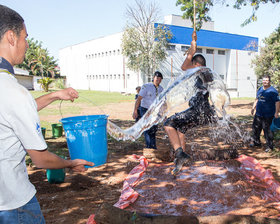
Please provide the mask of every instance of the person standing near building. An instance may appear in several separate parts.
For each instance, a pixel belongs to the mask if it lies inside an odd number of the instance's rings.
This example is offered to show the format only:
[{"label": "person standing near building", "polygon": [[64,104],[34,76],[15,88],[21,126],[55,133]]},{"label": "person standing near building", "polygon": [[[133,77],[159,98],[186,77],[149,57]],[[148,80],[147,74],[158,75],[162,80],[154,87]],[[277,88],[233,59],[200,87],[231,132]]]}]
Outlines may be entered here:
[{"label": "person standing near building", "polygon": [[[141,91],[141,86],[137,86],[136,88],[136,92],[135,99],[136,101],[139,95],[140,89]],[[136,122],[141,118],[140,113],[140,107],[138,107],[137,114],[138,114],[135,120]]]},{"label": "person standing near building", "polygon": [[[265,75],[262,80],[263,86],[259,88],[257,92],[257,96],[252,108],[251,113],[254,117],[252,128],[252,136],[253,140],[250,145],[250,147],[261,146],[260,135],[262,130],[264,131],[264,135],[266,142],[266,147],[265,151],[268,152],[273,149],[273,133],[270,129],[270,126],[274,117],[278,118],[279,107],[280,105],[277,90],[270,84],[271,80],[269,75]],[[255,116],[254,114],[255,111]]]},{"label": "person standing near building", "polygon": [[[140,117],[142,117],[146,112],[159,94],[163,91],[163,87],[160,84],[163,78],[163,75],[158,71],[157,70],[154,74],[152,83],[148,83],[143,85],[139,93],[137,100],[136,100],[133,114],[133,118],[136,119],[138,115],[138,107],[140,110]],[[145,131],[144,134],[146,146],[146,148],[151,148],[156,149],[156,133],[158,128],[156,124],[150,128],[151,129]]]},{"label": "person standing near building", "polygon": [[0,5],[0,106],[0,199],[0,223],[3,224],[27,224],[34,223],[38,224],[45,223],[40,207],[35,195],[36,191],[33,185],[29,180],[25,162],[25,156],[27,152],[36,166],[40,168],[53,169],[70,168],[74,171],[86,171],[85,165],[92,166],[95,164],[80,159],[72,160],[65,160],[47,150],[47,145],[42,135],[38,113],[38,111],[42,109],[55,100],[69,100],[74,101],[78,96],[78,92],[71,88],[69,88],[42,96],[35,100],[25,87],[19,84],[14,76],[14,66],[23,62],[28,45],[27,40],[27,33],[23,18],[15,11],[5,6]]},{"label": "person standing near building", "polygon": [[[169,138],[169,140],[175,152],[175,158],[174,163],[175,167],[172,171],[173,176],[174,175],[178,174],[184,164],[187,160],[191,158],[186,152],[186,145],[185,134],[188,129],[195,127],[202,124],[207,124],[215,121],[215,113],[214,108],[210,106],[209,99],[209,93],[206,86],[207,82],[209,82],[213,80],[212,74],[206,68],[201,77],[204,77],[203,80],[199,77],[197,77],[195,85],[193,88],[197,88],[197,94],[191,98],[189,102],[189,108],[168,118],[164,124],[164,128]],[[206,61],[204,57],[200,54],[195,55],[197,46],[196,44],[197,38],[195,30],[192,35],[192,41],[186,58],[181,67],[183,71],[193,68],[197,67],[206,66]]]}]

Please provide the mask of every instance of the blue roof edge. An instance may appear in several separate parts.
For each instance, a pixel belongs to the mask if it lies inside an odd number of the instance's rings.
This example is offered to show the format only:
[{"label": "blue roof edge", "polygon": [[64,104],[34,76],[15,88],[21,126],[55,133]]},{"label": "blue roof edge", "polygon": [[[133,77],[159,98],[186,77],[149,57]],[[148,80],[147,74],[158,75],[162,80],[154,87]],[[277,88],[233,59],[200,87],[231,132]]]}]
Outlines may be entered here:
[{"label": "blue roof edge", "polygon": [[[247,36],[222,32],[206,30],[201,29],[197,33],[197,47],[205,47],[227,49],[231,49],[247,51],[253,51],[258,52],[258,38],[256,37]],[[160,23],[155,23],[154,26],[155,28],[160,25],[167,27],[172,33],[174,37],[170,41],[170,43],[177,44],[190,45],[191,41],[191,37],[193,30],[193,28],[179,26]]]}]

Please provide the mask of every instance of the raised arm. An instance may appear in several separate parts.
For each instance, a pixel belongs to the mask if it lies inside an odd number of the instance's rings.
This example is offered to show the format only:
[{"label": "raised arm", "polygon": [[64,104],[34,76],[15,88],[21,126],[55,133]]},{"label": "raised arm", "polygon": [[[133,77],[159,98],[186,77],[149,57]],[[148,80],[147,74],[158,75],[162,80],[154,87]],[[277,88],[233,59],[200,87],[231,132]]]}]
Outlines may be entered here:
[{"label": "raised arm", "polygon": [[183,63],[181,67],[181,68],[184,72],[186,70],[194,67],[192,63],[192,59],[195,53],[196,53],[197,47],[197,35],[195,31],[193,31],[192,35],[192,39],[191,46],[188,51],[187,56]]},{"label": "raised arm", "polygon": [[37,98],[36,100],[37,106],[37,111],[39,111],[51,103],[57,100],[71,100],[73,103],[74,99],[75,99],[79,97],[78,92],[74,89],[70,87],[65,89],[50,93]]}]

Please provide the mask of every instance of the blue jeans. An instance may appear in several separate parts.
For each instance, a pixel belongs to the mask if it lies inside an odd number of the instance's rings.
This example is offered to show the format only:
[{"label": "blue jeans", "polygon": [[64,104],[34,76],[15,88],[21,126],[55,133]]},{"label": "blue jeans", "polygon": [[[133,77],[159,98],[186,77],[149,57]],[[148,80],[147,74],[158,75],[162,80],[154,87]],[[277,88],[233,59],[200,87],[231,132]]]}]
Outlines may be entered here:
[{"label": "blue jeans", "polygon": [[3,224],[45,224],[45,221],[38,202],[36,198],[36,196],[34,196],[28,203],[23,206],[16,209],[4,211],[0,211],[0,223]]},{"label": "blue jeans", "polygon": [[[146,148],[151,148],[156,149],[156,133],[158,128],[157,125],[152,126],[149,130],[144,131],[144,135],[146,144]],[[148,109],[143,107],[139,107],[140,109],[140,115],[141,117],[145,114]]]}]

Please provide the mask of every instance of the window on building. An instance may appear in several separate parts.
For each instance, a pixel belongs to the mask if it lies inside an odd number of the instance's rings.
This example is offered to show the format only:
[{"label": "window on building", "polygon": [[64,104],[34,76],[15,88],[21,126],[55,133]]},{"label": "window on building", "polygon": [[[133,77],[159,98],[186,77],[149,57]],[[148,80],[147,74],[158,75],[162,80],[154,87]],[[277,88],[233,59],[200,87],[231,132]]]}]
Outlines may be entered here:
[{"label": "window on building", "polygon": [[116,79],[116,74],[114,74],[114,79]]},{"label": "window on building", "polygon": [[131,78],[130,77],[130,74],[127,74],[127,79]]},{"label": "window on building", "polygon": [[118,55],[120,55],[120,49],[117,50]]},{"label": "window on building", "polygon": [[250,80],[250,76],[247,76],[247,80]]},{"label": "window on building", "polygon": [[218,54],[221,55],[225,55],[225,50],[218,50]]},{"label": "window on building", "polygon": [[121,77],[120,73],[119,75],[118,73],[118,79],[122,78]]},{"label": "window on building", "polygon": [[109,55],[110,57],[112,52],[110,51],[109,51]]},{"label": "window on building", "polygon": [[113,55],[115,55],[116,51],[114,49],[113,51]]},{"label": "window on building", "polygon": [[197,48],[196,53],[203,53],[202,48]]},{"label": "window on building", "polygon": [[185,51],[184,52],[188,50],[189,48],[189,46],[181,46],[181,51]]},{"label": "window on building", "polygon": [[167,50],[170,50],[175,51],[175,45],[168,44],[170,45],[167,46]]},{"label": "window on building", "polygon": [[[101,75],[99,75],[99,79],[101,79]],[[104,74],[103,77],[104,79]]]},{"label": "window on building", "polygon": [[224,80],[224,75],[220,74],[221,79]]},{"label": "window on building", "polygon": [[206,49],[206,54],[214,54],[214,49]]},{"label": "window on building", "polygon": [[110,75],[110,79],[112,79],[112,75]]},{"label": "window on building", "polygon": [[91,57],[94,58],[94,54],[92,54]]}]

